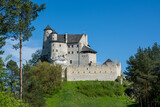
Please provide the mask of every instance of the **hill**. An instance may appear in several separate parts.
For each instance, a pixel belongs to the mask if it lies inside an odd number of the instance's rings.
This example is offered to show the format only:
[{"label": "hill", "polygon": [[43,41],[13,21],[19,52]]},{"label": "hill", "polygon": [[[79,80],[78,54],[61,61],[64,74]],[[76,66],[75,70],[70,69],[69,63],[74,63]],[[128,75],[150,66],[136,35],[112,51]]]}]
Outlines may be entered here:
[{"label": "hill", "polygon": [[47,106],[50,107],[90,107],[88,106],[95,107],[124,107],[132,104],[133,103],[128,101],[130,101],[130,98],[128,96],[124,95],[124,92],[125,88],[117,83],[115,82],[108,82],[90,81],[87,81],[83,82],[63,82],[62,87],[62,88],[58,93],[51,97],[47,99]]}]

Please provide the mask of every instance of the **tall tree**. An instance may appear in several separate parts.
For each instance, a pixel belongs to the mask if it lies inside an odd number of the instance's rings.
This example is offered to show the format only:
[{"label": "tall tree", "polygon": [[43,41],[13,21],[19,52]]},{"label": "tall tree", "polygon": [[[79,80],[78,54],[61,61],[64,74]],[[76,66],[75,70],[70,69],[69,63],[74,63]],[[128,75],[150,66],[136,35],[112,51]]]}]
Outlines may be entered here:
[{"label": "tall tree", "polygon": [[18,91],[17,88],[18,88],[19,80],[18,66],[16,62],[12,60],[8,61],[8,62],[6,66],[8,71],[7,76],[6,76],[9,81],[9,86],[11,90],[11,93]]},{"label": "tall tree", "polygon": [[133,82],[132,87],[134,90],[134,94],[137,98],[141,107],[143,106],[147,107],[156,106],[154,105],[153,104],[153,96],[156,91],[155,89],[154,91],[155,85],[156,84],[157,84],[158,77],[157,74],[159,69],[157,69],[158,65],[160,65],[160,49],[156,42],[152,48],[149,47],[144,49],[140,48],[138,49],[137,53],[133,56],[131,56],[127,62],[128,65],[127,70],[129,71],[125,73],[127,74],[129,78],[130,76],[129,80]]},{"label": "tall tree", "polygon": [[19,39],[19,44],[17,44],[16,48],[20,48],[20,98],[22,101],[22,41],[25,41],[30,39],[28,38],[32,36],[32,31],[36,29],[32,26],[31,27],[31,22],[35,20],[38,16],[38,13],[44,9],[45,9],[45,5],[43,4],[39,6],[38,4],[31,2],[33,1],[27,0],[1,0],[0,5],[0,17],[2,20],[1,19],[0,23],[2,27],[0,27],[1,33],[2,34],[7,34],[7,37],[11,37],[15,39],[15,40]]}]

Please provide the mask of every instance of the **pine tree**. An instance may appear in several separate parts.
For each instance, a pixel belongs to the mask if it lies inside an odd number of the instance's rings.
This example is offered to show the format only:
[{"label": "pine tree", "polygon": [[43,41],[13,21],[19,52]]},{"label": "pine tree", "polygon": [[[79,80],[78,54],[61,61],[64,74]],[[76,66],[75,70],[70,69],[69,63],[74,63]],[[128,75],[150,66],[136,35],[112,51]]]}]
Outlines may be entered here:
[{"label": "pine tree", "polygon": [[139,48],[137,52],[134,56],[131,56],[127,62],[128,65],[127,70],[128,70],[127,74],[130,78],[130,82],[131,80],[133,83],[132,87],[134,88],[135,93],[134,95],[138,98],[141,107],[144,106],[148,107],[152,106],[151,99],[151,92],[153,88],[153,84],[155,84],[158,78],[154,71],[153,71],[155,67],[155,62],[157,61],[153,61],[158,57],[156,57],[159,52],[153,45],[153,47],[151,50],[150,48],[146,49]]},{"label": "pine tree", "polygon": [[0,5],[0,17],[1,21],[0,22],[1,27],[0,28],[0,34],[2,35],[6,35],[7,37],[11,37],[15,40],[19,40],[19,44],[16,45],[15,48],[20,48],[20,98],[22,101],[22,42],[30,39],[28,38],[32,36],[32,31],[36,29],[32,26],[31,27],[31,22],[33,21],[38,17],[38,13],[44,9],[45,9],[45,5],[43,4],[39,6],[38,4],[31,2],[33,1],[27,0],[1,0]]}]

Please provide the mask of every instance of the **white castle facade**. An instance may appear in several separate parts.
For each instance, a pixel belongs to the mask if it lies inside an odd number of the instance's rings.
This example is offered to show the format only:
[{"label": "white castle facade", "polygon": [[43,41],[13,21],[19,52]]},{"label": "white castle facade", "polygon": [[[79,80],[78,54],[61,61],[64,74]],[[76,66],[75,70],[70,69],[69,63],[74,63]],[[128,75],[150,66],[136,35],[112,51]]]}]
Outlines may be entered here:
[{"label": "white castle facade", "polygon": [[114,62],[113,62],[109,59],[102,65],[101,66],[97,64],[96,59],[96,54],[97,52],[90,48],[90,47],[88,44],[88,35],[86,34],[66,34],[68,33],[62,34],[58,34],[54,29],[53,31],[49,25],[44,29],[44,36],[43,43],[42,56],[43,56],[48,59],[51,63],[55,64],[59,64],[63,66],[64,72],[62,73],[62,77],[67,79],[69,81],[81,81],[90,80],[109,81],[114,81],[117,77],[121,75],[121,64],[120,62],[117,64],[116,58]]}]

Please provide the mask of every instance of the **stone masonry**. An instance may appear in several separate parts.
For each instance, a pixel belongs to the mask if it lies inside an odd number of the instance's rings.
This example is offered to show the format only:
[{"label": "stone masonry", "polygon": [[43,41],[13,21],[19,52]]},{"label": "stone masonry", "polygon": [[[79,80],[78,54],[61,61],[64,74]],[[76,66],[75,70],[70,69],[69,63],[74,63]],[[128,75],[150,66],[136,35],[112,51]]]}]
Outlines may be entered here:
[{"label": "stone masonry", "polygon": [[97,52],[90,48],[90,47],[88,44],[88,35],[86,34],[66,34],[68,33],[63,34],[59,34],[54,30],[51,29],[49,25],[44,29],[44,36],[43,43],[42,56],[46,57],[50,62],[54,64],[59,64],[63,66],[64,72],[62,73],[62,77],[67,79],[67,81],[84,81],[89,80],[108,81],[114,81],[117,77],[121,75],[121,64],[120,62],[117,64],[116,58],[114,62],[113,62],[109,59],[101,65],[98,65],[96,61],[96,54]]}]

